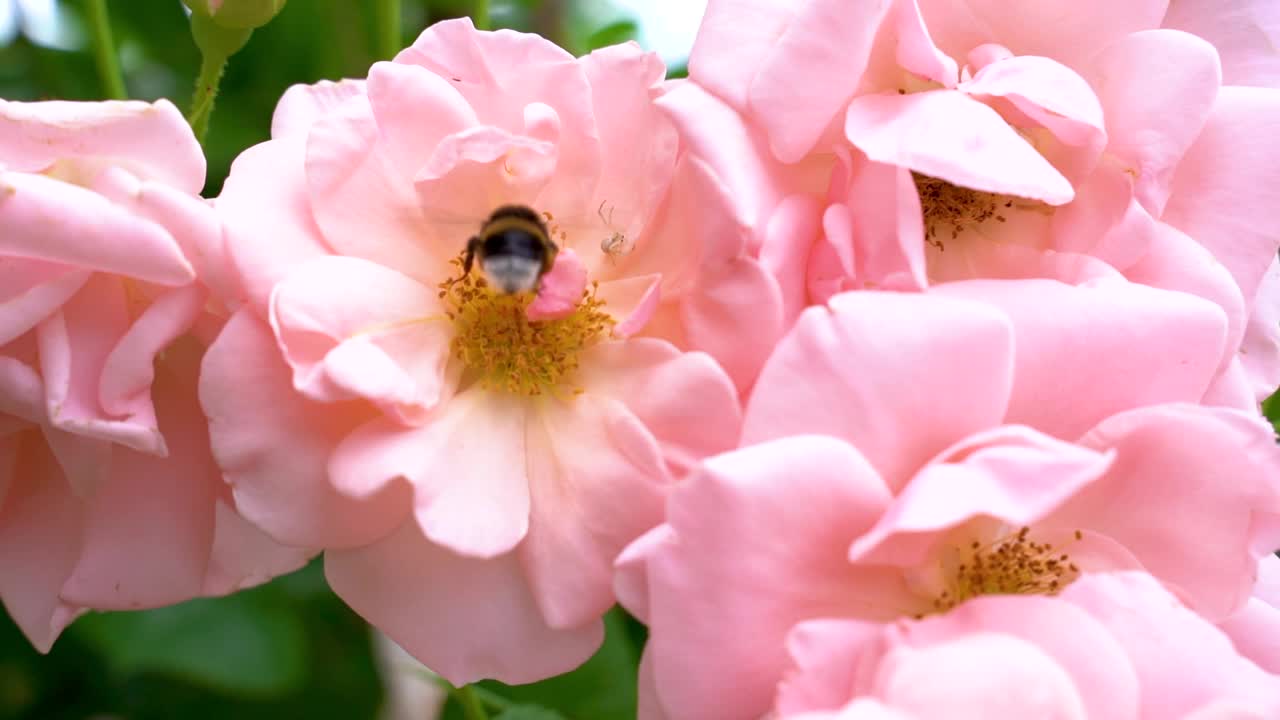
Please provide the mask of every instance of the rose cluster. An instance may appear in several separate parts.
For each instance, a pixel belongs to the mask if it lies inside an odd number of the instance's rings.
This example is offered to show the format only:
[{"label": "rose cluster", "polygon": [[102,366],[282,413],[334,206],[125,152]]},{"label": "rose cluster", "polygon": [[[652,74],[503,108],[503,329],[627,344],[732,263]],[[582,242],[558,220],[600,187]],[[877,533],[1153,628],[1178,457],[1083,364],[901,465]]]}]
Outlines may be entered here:
[{"label": "rose cluster", "polygon": [[449,682],[530,682],[574,669],[602,643],[602,615],[618,601],[650,629],[640,673],[642,719],[1280,718],[1280,455],[1275,432],[1259,408],[1280,382],[1280,14],[1269,0],[711,0],[684,79],[668,80],[661,60],[629,43],[576,58],[537,36],[441,21],[363,79],[291,87],[277,103],[270,140],[242,152],[218,198],[200,199],[205,159],[182,117],[169,102],[0,102],[0,601],[42,651],[82,612],[159,606],[256,585],[323,553],[327,582],[350,606]]}]

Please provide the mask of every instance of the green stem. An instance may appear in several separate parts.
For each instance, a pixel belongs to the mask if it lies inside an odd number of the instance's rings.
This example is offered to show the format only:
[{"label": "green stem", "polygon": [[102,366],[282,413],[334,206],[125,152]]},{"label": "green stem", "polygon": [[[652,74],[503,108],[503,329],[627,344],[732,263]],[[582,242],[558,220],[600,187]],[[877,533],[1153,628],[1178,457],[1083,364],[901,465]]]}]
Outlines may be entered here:
[{"label": "green stem", "polygon": [[472,16],[473,23],[478,30],[488,30],[491,28],[490,13],[490,5],[489,0],[475,0],[473,5]]},{"label": "green stem", "polygon": [[110,25],[106,0],[87,0],[86,9],[93,41],[94,56],[104,93],[108,99],[122,100],[128,97],[116,54],[115,47]]},{"label": "green stem", "polygon": [[470,685],[465,685],[461,687],[452,689],[454,696],[461,706],[466,720],[488,720],[488,716],[478,695]]},{"label": "green stem", "polygon": [[193,96],[191,109],[188,114],[187,119],[198,141],[203,143],[208,127],[219,85],[227,63],[227,58],[204,55],[202,61]]},{"label": "green stem", "polygon": [[375,5],[375,13],[376,33],[375,48],[378,59],[390,60],[402,49],[401,0],[376,0]]}]

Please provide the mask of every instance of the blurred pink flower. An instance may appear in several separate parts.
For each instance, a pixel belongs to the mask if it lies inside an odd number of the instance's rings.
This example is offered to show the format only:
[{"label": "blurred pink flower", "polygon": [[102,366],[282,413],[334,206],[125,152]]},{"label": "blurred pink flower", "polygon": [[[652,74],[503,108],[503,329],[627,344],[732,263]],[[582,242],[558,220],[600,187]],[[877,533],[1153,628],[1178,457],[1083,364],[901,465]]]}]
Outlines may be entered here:
[{"label": "blurred pink flower", "polygon": [[[1244,335],[1262,295],[1261,281],[1280,244],[1270,210],[1280,204],[1280,90],[1262,80],[1275,65],[1273,12],[1257,2],[1176,3],[1168,9],[1171,26],[1202,30],[1222,46],[1230,46],[1230,78],[1268,87],[1226,87],[1215,46],[1186,32],[1161,28],[1167,1],[1141,0],[1123,4],[1053,0],[1030,3],[934,0],[871,0],[851,4],[833,1],[712,0],[690,60],[690,79],[660,100],[693,148],[733,190],[762,262],[778,277],[788,318],[842,290],[873,288],[918,290],[930,283],[969,278],[1050,277],[1074,282],[1103,261],[1135,282],[1197,294],[1218,303],[1229,315],[1229,349],[1207,402],[1244,408],[1255,407],[1268,380],[1280,374],[1280,359],[1250,361]],[[1269,327],[1268,347],[1276,348],[1274,328]]]},{"label": "blurred pink flower", "polygon": [[1268,674],[1238,654],[1227,637],[1186,608],[1147,575],[1125,572],[1085,576],[1055,597],[986,595],[942,615],[881,625],[851,620],[815,620],[801,623],[789,633],[787,645],[794,665],[779,688],[775,716],[780,720],[903,720],[1021,718],[1052,720],[1220,719],[1269,718],[1280,714],[1280,677]]},{"label": "blurred pink flower", "polygon": [[46,652],[63,628],[84,609],[129,609],[170,604],[197,596],[230,592],[300,566],[308,553],[279,547],[233,512],[230,496],[211,457],[206,426],[196,398],[197,374],[205,343],[216,333],[220,320],[208,312],[209,287],[227,282],[214,251],[220,230],[212,210],[197,195],[204,181],[204,156],[179,112],[169,102],[21,103],[0,101],[0,320],[0,595],[9,613],[38,649]]},{"label": "blurred pink flower", "polygon": [[[522,683],[566,671],[586,659],[602,640],[601,614],[612,604],[611,563],[622,546],[660,521],[665,488],[701,458],[735,445],[742,415],[731,375],[745,389],[782,328],[776,286],[755,260],[747,257],[724,190],[699,162],[682,153],[675,130],[652,105],[665,71],[659,59],[631,45],[614,46],[577,60],[539,37],[507,31],[479,32],[461,20],[435,24],[392,62],[374,64],[367,80],[293,87],[276,108],[272,139],[241,154],[215,206],[226,223],[227,250],[244,282],[249,304],[232,318],[205,360],[201,392],[217,456],[243,514],[282,542],[326,549],[326,574],[335,591],[405,649],[456,684],[487,676]],[[543,214],[561,254],[534,308],[521,296],[493,295],[459,267],[463,247],[495,207],[521,203]]]},{"label": "blurred pink flower", "polygon": [[1223,312],[1210,302],[1189,295],[1105,279],[1078,288],[1047,280],[965,281],[939,286],[926,295],[866,291],[838,294],[827,306],[807,309],[767,362],[746,410],[742,449],[706,460],[667,500],[667,522],[633,543],[619,559],[618,597],[650,627],[643,674],[650,689],[648,717],[661,717],[661,706],[682,718],[754,717],[765,711],[785,667],[784,638],[797,621],[838,616],[875,621],[947,611],[978,595],[1010,593],[1054,594],[1088,572],[1144,568],[1210,620],[1224,619],[1247,603],[1258,560],[1280,544],[1280,456],[1271,427],[1252,413],[1193,405],[1215,373],[1225,327]]}]

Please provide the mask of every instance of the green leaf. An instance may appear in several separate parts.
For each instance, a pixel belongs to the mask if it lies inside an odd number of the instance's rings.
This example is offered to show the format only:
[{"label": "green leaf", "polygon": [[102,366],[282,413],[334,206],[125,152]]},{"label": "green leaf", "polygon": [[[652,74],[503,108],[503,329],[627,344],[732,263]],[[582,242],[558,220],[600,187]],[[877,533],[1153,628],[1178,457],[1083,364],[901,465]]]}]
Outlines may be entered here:
[{"label": "green leaf", "polygon": [[507,709],[492,719],[495,720],[566,720],[563,715],[543,707],[535,705],[519,705]]},{"label": "green leaf", "polygon": [[508,686],[491,681],[481,682],[479,686],[520,704],[535,705],[554,710],[569,720],[633,720],[636,716],[638,662],[640,651],[628,616],[617,607],[605,615],[606,638],[600,649],[583,665],[571,672],[536,683],[518,686]]},{"label": "green leaf", "polygon": [[639,29],[636,21],[625,19],[610,23],[596,30],[588,37],[586,42],[589,50],[593,50],[626,42],[638,38]]},{"label": "green leaf", "polygon": [[103,654],[110,669],[120,677],[150,672],[180,677],[211,688],[244,695],[270,696],[288,693],[301,685],[307,671],[305,634],[300,620],[282,605],[270,601],[270,596],[257,591],[249,591],[221,598],[194,600],[175,606],[143,612],[120,612],[89,615],[76,624],[79,633]]}]

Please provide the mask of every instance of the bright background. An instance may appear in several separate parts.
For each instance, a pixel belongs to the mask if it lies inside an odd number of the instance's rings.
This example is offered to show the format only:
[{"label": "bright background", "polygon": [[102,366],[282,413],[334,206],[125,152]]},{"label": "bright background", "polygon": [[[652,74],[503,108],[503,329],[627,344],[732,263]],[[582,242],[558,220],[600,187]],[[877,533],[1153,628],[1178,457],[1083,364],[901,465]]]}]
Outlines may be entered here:
[{"label": "bright background", "polygon": [[[379,673],[370,628],[328,591],[318,559],[305,569],[259,588],[217,600],[202,600],[149,612],[89,614],[66,631],[48,656],[37,655],[7,616],[0,614],[0,719],[62,720],[163,719],[391,718],[386,675]],[[272,109],[284,89],[293,84],[365,75],[375,56],[373,3],[368,0],[289,0],[282,12],[230,60],[206,141],[210,172],[205,195],[216,195],[232,159],[246,147],[267,139]],[[0,98],[11,100],[98,100],[103,96],[91,54],[82,0],[0,0]],[[493,25],[536,31],[578,55],[603,45],[633,39],[663,55],[674,75],[681,75],[705,0],[493,0]],[[644,636],[643,628],[616,609],[607,619],[609,635],[600,652],[576,672],[531,686],[508,688],[491,682],[482,686],[494,720],[629,720],[635,716],[635,669]],[[112,26],[130,98],[150,100],[165,97],[186,111],[199,62],[179,0],[108,0]],[[467,14],[467,0],[403,0],[404,45],[433,21]],[[434,689],[431,679],[410,669],[406,681]],[[459,708],[449,705],[445,718],[461,718]],[[505,715],[493,710],[509,704]]]}]

